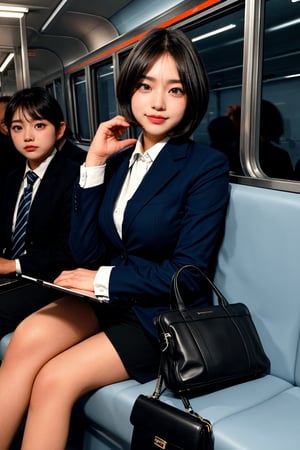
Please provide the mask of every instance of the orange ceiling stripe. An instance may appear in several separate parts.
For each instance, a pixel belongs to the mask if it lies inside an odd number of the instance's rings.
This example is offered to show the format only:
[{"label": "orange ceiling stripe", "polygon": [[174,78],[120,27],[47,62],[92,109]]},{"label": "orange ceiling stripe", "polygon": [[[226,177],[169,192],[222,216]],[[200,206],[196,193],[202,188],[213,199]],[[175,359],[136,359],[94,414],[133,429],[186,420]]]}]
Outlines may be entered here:
[{"label": "orange ceiling stripe", "polygon": [[[91,58],[70,68],[65,70],[65,74],[76,71],[101,59],[134,43],[142,38],[148,31],[145,31],[121,43],[110,49],[98,54]],[[165,28],[180,21],[189,17],[221,2],[223,0],[206,0],[196,6],[189,9],[156,26],[161,28]]]}]

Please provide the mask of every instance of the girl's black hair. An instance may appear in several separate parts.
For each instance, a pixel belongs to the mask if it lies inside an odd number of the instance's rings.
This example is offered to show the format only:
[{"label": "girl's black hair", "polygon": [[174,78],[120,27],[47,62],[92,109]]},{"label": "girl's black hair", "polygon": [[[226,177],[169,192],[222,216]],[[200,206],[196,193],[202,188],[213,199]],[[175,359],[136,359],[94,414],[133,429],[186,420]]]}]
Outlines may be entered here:
[{"label": "girl's black hair", "polygon": [[29,116],[34,120],[38,120],[42,119],[47,120],[54,125],[55,129],[58,130],[62,121],[64,121],[63,113],[59,104],[56,100],[45,88],[39,87],[35,87],[31,88],[26,88],[15,93],[11,98],[7,106],[5,113],[5,123],[9,130],[12,123],[13,116],[17,109],[21,109],[24,114]]},{"label": "girl's black hair", "polygon": [[208,81],[205,69],[197,51],[187,36],[181,30],[170,30],[161,28],[152,30],[139,41],[132,50],[123,65],[120,74],[117,85],[117,96],[120,108],[120,113],[125,116],[130,123],[138,125],[132,112],[131,105],[131,98],[136,89],[141,78],[148,72],[151,67],[160,56],[167,53],[173,57],[176,63],[179,76],[187,97],[187,106],[184,117],[174,130],[170,134],[171,137],[178,138],[185,138],[190,136],[197,127],[205,114],[207,109],[209,97],[209,88]]}]

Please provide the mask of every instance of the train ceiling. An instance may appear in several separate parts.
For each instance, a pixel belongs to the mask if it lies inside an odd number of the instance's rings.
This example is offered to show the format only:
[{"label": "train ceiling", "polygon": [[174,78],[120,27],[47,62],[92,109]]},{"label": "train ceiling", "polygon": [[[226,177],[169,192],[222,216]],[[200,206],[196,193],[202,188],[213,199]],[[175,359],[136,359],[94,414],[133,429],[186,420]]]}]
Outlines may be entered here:
[{"label": "train ceiling", "polygon": [[[124,33],[159,15],[172,14],[172,8],[184,1],[187,8],[199,4],[201,0],[41,0],[0,2],[0,6],[21,6],[29,8],[25,20],[31,82],[33,84],[53,74],[61,72],[62,68],[100,48]],[[268,12],[266,19],[266,42],[272,54],[265,53],[267,73],[267,78],[282,72],[283,75],[300,71],[300,42],[299,38],[300,16],[300,0],[290,0],[267,0]],[[233,64],[242,51],[243,21],[243,9],[234,13],[238,26],[232,33],[232,37],[227,42],[221,34],[200,44],[200,52],[204,54],[206,65],[210,73],[224,70],[229,63]],[[9,53],[20,47],[20,20],[0,17],[0,67]],[[212,27],[226,25],[227,17],[219,17],[212,23],[207,22],[200,27],[203,33],[210,32]],[[15,66],[13,61],[0,76],[5,79],[5,85],[9,87],[9,81],[15,80]],[[44,29],[49,18],[60,4],[62,7],[52,22]]]},{"label": "train ceiling", "polygon": [[[153,0],[146,3],[142,0],[110,0],[106,1],[98,0],[36,0],[24,1],[12,0],[8,2],[0,2],[0,6],[15,6],[28,8],[25,20],[31,79],[32,83],[39,79],[45,78],[49,72],[54,73],[65,66],[90,53],[127,31],[126,27],[144,20],[148,13],[153,15],[153,11],[158,14],[181,2],[183,0]],[[0,68],[9,53],[20,47],[20,19],[0,17]],[[46,22],[59,5],[63,5],[53,21],[44,29]],[[15,70],[12,62],[6,72],[7,78]]]}]

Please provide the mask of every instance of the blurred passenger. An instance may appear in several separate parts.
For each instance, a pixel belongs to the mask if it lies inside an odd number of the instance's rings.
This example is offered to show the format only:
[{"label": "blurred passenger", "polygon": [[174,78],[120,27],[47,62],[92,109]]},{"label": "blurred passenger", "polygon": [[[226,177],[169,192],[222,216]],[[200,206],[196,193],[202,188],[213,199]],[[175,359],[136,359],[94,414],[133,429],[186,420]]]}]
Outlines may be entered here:
[{"label": "blurred passenger", "polygon": [[[284,129],[283,119],[277,107],[272,103],[266,100],[261,100],[260,128],[259,151],[259,161],[262,171],[269,177],[287,179],[294,179],[295,175],[290,157],[287,151],[279,147],[280,137],[282,136]],[[241,111],[239,105],[232,105],[228,107],[227,116],[232,120],[239,140],[240,130],[240,121]]]},{"label": "blurred passenger", "polygon": [[300,161],[299,159],[296,163],[294,173],[295,171],[295,180],[300,181]]},{"label": "blurred passenger", "polygon": [[5,123],[4,116],[5,118],[5,113],[7,105],[9,102],[11,97],[9,96],[0,96],[0,127],[1,139],[3,135],[8,135],[8,131],[6,126]]},{"label": "blurred passenger", "polygon": [[[14,145],[23,157],[23,163],[13,170],[5,177],[0,202],[0,274],[4,275],[20,273],[52,281],[65,267],[74,268],[74,262],[69,249],[68,242],[70,225],[71,201],[74,182],[79,175],[79,167],[87,154],[76,147],[76,159],[72,157],[73,153],[64,144],[59,151],[56,143],[63,138],[66,127],[61,109],[56,100],[43,88],[32,88],[17,92],[10,100],[5,113],[5,121]],[[0,337],[13,330],[22,319],[53,299],[58,294],[36,285],[12,292],[3,292],[0,296]],[[80,162],[76,161],[79,152],[82,156]],[[27,216],[24,212],[29,209]]]},{"label": "blurred passenger", "polygon": [[268,176],[273,178],[292,179],[296,178],[294,172],[290,157],[287,151],[279,147],[280,138],[284,131],[284,126],[282,117],[276,106],[272,103],[266,100],[262,100],[261,105],[260,132],[260,138],[259,159],[262,170]]},{"label": "blurred passenger", "polygon": [[227,109],[226,115],[232,122],[234,126],[235,133],[237,142],[239,143],[240,139],[240,132],[241,112],[241,107],[238,105],[229,105]]},{"label": "blurred passenger", "polygon": [[229,117],[225,116],[221,116],[214,119],[209,123],[208,128],[208,132],[210,139],[210,145],[226,154],[228,158],[230,166],[230,170],[238,174],[242,174],[242,170],[240,162],[239,153],[239,143],[235,127],[232,121]]},{"label": "blurred passenger", "polygon": [[0,187],[3,181],[3,177],[18,165],[24,161],[24,157],[17,151],[9,135],[7,127],[6,127],[4,118],[7,105],[11,97],[9,96],[1,96],[0,99]]},{"label": "blurred passenger", "polygon": [[[1,433],[0,450],[8,448],[23,415],[28,410],[22,446],[23,450],[41,449],[48,450],[65,449],[71,412],[74,403],[79,396],[98,387],[132,378],[144,383],[156,377],[160,358],[160,346],[152,318],[161,312],[168,310],[171,280],[175,270],[187,263],[193,263],[208,271],[212,269],[223,228],[228,196],[228,161],[224,154],[192,141],[190,136],[199,124],[207,109],[209,88],[206,73],[196,51],[188,38],[180,30],[154,29],[138,42],[122,66],[117,88],[118,100],[123,114],[101,124],[98,129],[90,147],[85,164],[81,169],[80,183],[75,184],[74,202],[70,240],[72,251],[80,268],[64,272],[55,280],[58,285],[94,292],[100,301],[92,303],[77,297],[64,297],[25,319],[15,331],[0,369],[0,415]],[[192,303],[199,304],[210,302],[204,283],[192,283],[191,277],[183,277],[185,288],[198,294]],[[143,129],[139,139],[121,139],[131,125],[138,125]]]},{"label": "blurred passenger", "polygon": [[58,140],[57,145],[57,149],[60,151],[63,147],[64,153],[65,155],[70,157],[73,161],[76,161],[81,164],[84,162],[87,153],[84,151],[74,143],[74,137],[72,132],[70,128],[66,125],[66,128],[64,133],[61,139]]}]

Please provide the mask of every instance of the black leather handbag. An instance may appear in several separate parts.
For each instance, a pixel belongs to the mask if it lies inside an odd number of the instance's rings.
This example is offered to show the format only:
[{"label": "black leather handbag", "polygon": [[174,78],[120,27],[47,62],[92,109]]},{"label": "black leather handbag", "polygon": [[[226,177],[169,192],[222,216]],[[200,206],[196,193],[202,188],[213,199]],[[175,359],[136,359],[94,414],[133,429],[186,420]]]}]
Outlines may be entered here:
[{"label": "black leather handbag", "polygon": [[[153,320],[159,333],[162,352],[162,359],[161,372],[166,386],[174,392],[180,395],[186,395],[211,391],[258,377],[270,371],[270,362],[265,353],[256,329],[247,306],[242,303],[230,304],[214,284],[201,269],[193,265],[187,265],[180,268],[175,274],[172,281],[171,298],[172,309],[159,315]],[[217,296],[218,305],[195,307],[186,308],[178,287],[178,276],[187,269],[199,272],[207,281]]]},{"label": "black leather handbag", "polygon": [[182,398],[186,411],[181,410],[158,399],[161,391],[161,378],[159,375],[155,393],[151,396],[139,395],[134,405],[131,413],[130,420],[133,425],[133,431],[131,443],[131,450],[155,450],[159,449],[174,450],[213,450],[213,439],[210,421],[203,418],[193,411],[189,401],[184,397]]}]

